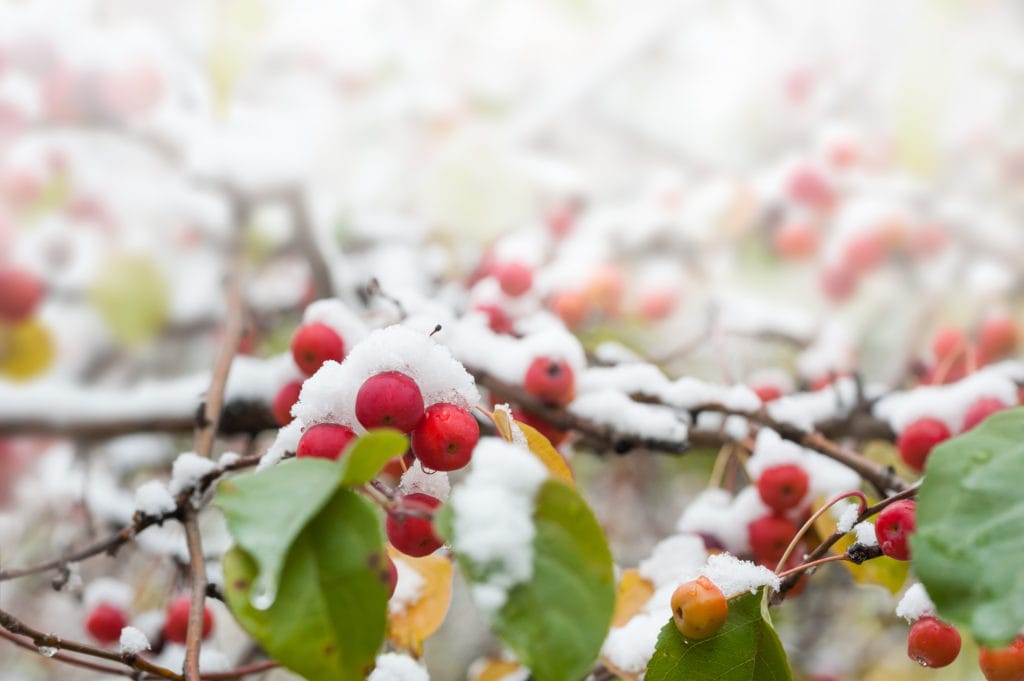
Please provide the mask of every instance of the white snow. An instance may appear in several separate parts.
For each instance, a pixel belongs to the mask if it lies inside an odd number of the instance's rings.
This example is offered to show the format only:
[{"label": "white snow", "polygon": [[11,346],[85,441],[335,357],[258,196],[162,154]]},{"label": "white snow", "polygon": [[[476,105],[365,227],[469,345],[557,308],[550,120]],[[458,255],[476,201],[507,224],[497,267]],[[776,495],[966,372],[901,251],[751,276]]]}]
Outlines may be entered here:
[{"label": "white snow", "polygon": [[542,357],[565,360],[578,380],[586,366],[586,358],[580,342],[558,322],[552,322],[519,338],[494,333],[476,317],[460,320],[450,336],[449,345],[454,356],[468,365],[485,371],[508,383],[521,384],[528,368],[535,358]]},{"label": "white snow", "polygon": [[638,569],[639,574],[658,588],[668,584],[675,586],[694,577],[703,565],[707,556],[703,539],[695,534],[681,533],[662,540],[654,548],[650,557],[640,562]]},{"label": "white snow", "polygon": [[268,448],[261,458],[257,470],[262,470],[277,463],[283,459],[286,454],[295,452],[304,430],[304,424],[300,419],[295,419],[287,425],[279,429],[274,441]]},{"label": "white snow", "polygon": [[412,658],[407,655],[399,653],[385,653],[377,657],[375,667],[368,677],[366,681],[429,681],[429,676],[427,670]]},{"label": "white snow", "polygon": [[159,480],[152,480],[143,484],[136,490],[135,501],[136,508],[145,515],[157,517],[174,511],[177,506],[175,500],[168,491],[166,486]]},{"label": "white snow", "polygon": [[400,557],[393,558],[397,571],[398,577],[395,590],[388,603],[389,612],[396,614],[404,612],[408,607],[417,603],[421,596],[423,587],[426,582],[425,578],[411,565]]},{"label": "white snow", "polygon": [[672,409],[659,405],[641,403],[635,402],[621,392],[610,389],[605,389],[580,395],[568,405],[568,410],[576,416],[608,425],[623,433],[685,444],[689,430]]},{"label": "white snow", "polygon": [[167,488],[170,494],[176,496],[182,492],[190,489],[194,489],[203,477],[217,470],[217,464],[208,458],[202,457],[193,452],[186,452],[179,455],[173,464],[171,480]]},{"label": "white snow", "polygon": [[133,589],[127,584],[119,580],[107,577],[96,579],[89,583],[83,594],[83,603],[86,610],[91,610],[98,605],[105,604],[125,610],[129,609],[134,597]]},{"label": "white snow", "polygon": [[451,488],[447,473],[439,471],[426,471],[417,458],[402,476],[399,485],[400,490],[405,494],[418,493],[423,493],[442,500],[448,498]]},{"label": "white snow", "polygon": [[486,580],[473,586],[474,601],[488,616],[493,615],[503,606],[510,588],[529,579],[533,571],[533,541],[536,530],[533,519],[535,495],[549,474],[538,459],[526,449],[489,437],[479,440],[466,479],[452,494],[450,504],[454,511],[453,544],[459,553],[487,569]]},{"label": "white snow", "polygon": [[121,654],[134,655],[140,653],[145,650],[150,650],[151,646],[149,641],[145,634],[137,628],[131,626],[127,626],[122,629],[120,636],[120,650]]},{"label": "white snow", "polygon": [[875,525],[867,520],[857,524],[853,527],[856,537],[857,543],[870,547],[878,545]]},{"label": "white snow", "polygon": [[341,300],[334,298],[317,300],[311,303],[305,308],[302,320],[304,324],[317,323],[322,323],[334,330],[342,340],[347,353],[368,334],[366,323]]},{"label": "white snow", "polygon": [[844,534],[850,532],[856,523],[859,515],[859,504],[851,502],[844,504],[837,522],[837,531]]},{"label": "white snow", "polygon": [[[668,618],[659,614],[641,613],[630,619],[625,625],[611,629],[602,647],[601,654],[619,670],[627,673],[636,674],[643,672],[654,653],[660,631],[665,625]],[[671,609],[666,601],[666,611]]]},{"label": "white snow", "polygon": [[757,565],[749,561],[741,560],[727,553],[720,553],[711,555],[701,573],[716,585],[727,598],[746,592],[753,593],[760,587],[769,586],[773,589],[778,590],[780,583],[779,577],[772,571],[765,567]]},{"label": "white snow", "polygon": [[910,623],[922,617],[935,614],[936,610],[934,605],[922,584],[916,583],[908,588],[899,602],[896,607],[895,614],[905,619]]},{"label": "white snow", "polygon": [[512,443],[521,446],[528,447],[528,442],[525,434],[512,414],[511,406],[508,402],[503,404],[499,404],[494,406],[495,414],[499,411],[503,412],[506,416],[510,425]]}]

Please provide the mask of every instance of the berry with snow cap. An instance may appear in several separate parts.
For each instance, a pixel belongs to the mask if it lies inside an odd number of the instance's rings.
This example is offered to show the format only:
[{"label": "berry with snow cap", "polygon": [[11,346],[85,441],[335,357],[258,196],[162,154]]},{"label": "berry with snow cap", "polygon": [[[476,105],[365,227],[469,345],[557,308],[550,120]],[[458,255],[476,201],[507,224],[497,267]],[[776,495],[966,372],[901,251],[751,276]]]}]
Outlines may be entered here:
[{"label": "berry with snow cap", "polygon": [[766,566],[773,567],[779,562],[798,531],[797,527],[787,519],[776,515],[766,515],[751,522],[748,526],[748,534],[750,543],[754,556],[758,563]]},{"label": "berry with snow cap", "polygon": [[411,434],[411,447],[413,452],[426,468],[438,471],[449,471],[461,468],[468,464],[479,437],[479,425],[470,412],[455,405],[447,403],[436,403],[425,410],[423,419]]},{"label": "berry with snow cap", "polygon": [[809,487],[809,477],[807,473],[801,466],[794,464],[783,464],[766,468],[757,479],[757,486],[760,497],[765,504],[775,511],[781,513],[794,508],[799,505],[806,495]]},{"label": "berry with snow cap", "polygon": [[285,426],[293,420],[290,412],[293,405],[298,401],[302,383],[298,381],[293,381],[284,385],[277,393],[272,401],[271,410],[276,422],[281,426]]},{"label": "berry with snow cap", "polygon": [[414,430],[424,417],[424,402],[420,389],[414,380],[405,374],[395,371],[387,371],[372,376],[363,383],[356,396],[355,411],[357,419],[365,428],[390,427],[408,433]]},{"label": "berry with snow cap", "polygon": [[311,323],[300,326],[292,337],[291,350],[295,363],[306,375],[313,375],[325,361],[331,360],[340,362],[345,357],[345,348],[343,340],[332,328],[322,323]]},{"label": "berry with snow cap", "polygon": [[672,593],[671,602],[674,624],[681,634],[688,639],[699,640],[707,638],[718,632],[724,624],[728,616],[728,602],[720,589],[706,576],[701,576],[694,580],[681,585]]},{"label": "berry with snow cap", "polygon": [[947,666],[955,660],[959,654],[961,646],[961,637],[954,627],[934,617],[926,616],[915,621],[911,627],[908,636],[908,655],[911,659],[925,667],[938,668]]},{"label": "berry with snow cap", "polygon": [[101,602],[91,609],[85,620],[85,629],[93,639],[102,644],[109,645],[119,640],[121,631],[127,624],[127,618],[125,612],[120,608],[111,604]]},{"label": "berry with snow cap", "polygon": [[315,425],[308,429],[299,440],[296,450],[296,457],[300,458],[311,457],[337,460],[351,441],[356,438],[355,432],[345,425],[324,423]]}]

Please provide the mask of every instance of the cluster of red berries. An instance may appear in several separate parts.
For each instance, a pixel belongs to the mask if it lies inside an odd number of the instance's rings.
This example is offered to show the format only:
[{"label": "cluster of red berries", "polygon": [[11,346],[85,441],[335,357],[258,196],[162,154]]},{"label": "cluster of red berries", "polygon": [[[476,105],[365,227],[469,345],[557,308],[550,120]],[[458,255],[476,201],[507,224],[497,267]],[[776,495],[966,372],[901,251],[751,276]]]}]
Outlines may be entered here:
[{"label": "cluster of red berries", "polygon": [[[957,658],[961,649],[961,637],[956,628],[934,616],[924,616],[913,622],[908,633],[907,651],[910,658],[925,667],[940,668],[952,664]],[[978,659],[979,667],[987,681],[1024,681],[1024,637],[1018,637],[1008,645],[1001,648],[993,648],[981,647]]]},{"label": "cluster of red berries", "polygon": [[799,508],[806,498],[810,483],[809,475],[804,468],[797,464],[783,464],[765,468],[758,478],[756,485],[761,500],[772,512],[750,522],[747,528],[749,541],[755,561],[768,568],[774,569],[797,534],[800,528],[785,515]]},{"label": "cluster of red berries", "polygon": [[[347,353],[344,340],[334,329],[324,323],[314,322],[300,325],[293,334],[290,347],[292,356],[296,365],[307,377],[313,375],[328,360],[341,362]],[[271,410],[277,423],[283,427],[292,421],[291,408],[298,400],[302,385],[302,381],[291,381],[282,387],[275,396],[271,405]]]},{"label": "cluster of red berries", "polygon": [[925,369],[921,380],[922,384],[945,384],[961,380],[975,367],[980,367],[1013,355],[1019,346],[1019,334],[1016,324],[1007,314],[994,314],[981,322],[971,335],[963,329],[952,326],[940,328],[933,337],[931,347],[934,363]]},{"label": "cluster of red berries", "polygon": [[[127,614],[121,607],[107,602],[100,602],[92,608],[86,617],[85,628],[89,635],[100,644],[109,645],[116,643],[120,638],[121,632],[128,624]],[[163,636],[164,641],[181,644],[185,644],[190,604],[190,598],[185,594],[171,601],[166,609]],[[202,636],[203,640],[208,638],[213,628],[213,617],[209,608],[204,606]]]},{"label": "cluster of red berries", "polygon": [[[935,446],[950,438],[952,433],[944,421],[930,417],[923,417],[908,424],[898,436],[897,445],[901,458],[908,466],[917,471],[923,471],[928,457]],[[1001,400],[991,397],[981,397],[969,406],[964,416],[961,432],[967,432],[992,415],[1010,407]]]}]

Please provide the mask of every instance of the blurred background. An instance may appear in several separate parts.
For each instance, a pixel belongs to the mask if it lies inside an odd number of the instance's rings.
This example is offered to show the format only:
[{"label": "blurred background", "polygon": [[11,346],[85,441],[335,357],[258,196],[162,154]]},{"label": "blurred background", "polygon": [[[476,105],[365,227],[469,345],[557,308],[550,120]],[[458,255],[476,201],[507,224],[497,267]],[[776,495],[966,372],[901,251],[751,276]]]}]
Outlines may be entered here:
[{"label": "blurred background", "polygon": [[[671,374],[795,390],[853,372],[888,388],[947,382],[1016,352],[1024,258],[1024,4],[1011,0],[801,1],[795,0],[589,0],[277,1],[0,0],[0,560],[23,566],[123,524],[134,487],[190,446],[187,433],[226,315],[222,283],[229,268],[240,268],[251,323],[241,351],[257,360],[284,352],[306,302],[332,294],[362,304],[369,319],[386,318],[393,300],[414,314],[433,304],[489,314],[506,302],[480,275],[490,261],[517,260],[534,269],[530,299],[499,309],[514,324],[539,311],[559,317],[593,350],[607,340],[657,362]],[[778,618],[798,674],[817,679],[980,679],[969,643],[957,664],[940,672],[915,670],[905,658],[905,625],[892,616],[892,595],[837,571],[819,573],[820,594],[783,606]],[[576,457],[577,470],[624,566],[635,565],[672,526],[691,495],[705,485],[713,457]],[[74,638],[82,610],[73,587],[57,594],[42,577],[0,585],[0,602]],[[77,583],[114,571],[135,586],[138,610],[163,598],[181,570],[145,550],[83,566]],[[426,651],[434,679],[463,679],[472,659],[498,650],[469,614],[448,624]],[[96,678],[0,644],[0,679],[23,681]],[[950,333],[971,350],[944,364],[933,344]],[[982,338],[996,322],[1014,335],[995,349]],[[226,625],[217,644],[231,652],[243,639]],[[278,386],[271,378],[256,401],[269,402]],[[266,445],[228,438],[224,448]],[[452,610],[470,607],[459,593]]]}]

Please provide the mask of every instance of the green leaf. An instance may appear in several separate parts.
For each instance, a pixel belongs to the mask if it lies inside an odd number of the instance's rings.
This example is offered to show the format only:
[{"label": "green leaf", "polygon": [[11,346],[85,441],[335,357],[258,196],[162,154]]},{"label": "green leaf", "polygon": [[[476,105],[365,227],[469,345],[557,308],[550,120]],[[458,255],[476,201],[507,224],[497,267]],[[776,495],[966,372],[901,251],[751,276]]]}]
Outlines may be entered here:
[{"label": "green leaf", "polygon": [[360,437],[346,451],[340,460],[343,472],[341,481],[343,485],[362,485],[372,480],[391,459],[404,453],[408,448],[408,440],[401,432],[391,429],[375,429]]},{"label": "green leaf", "polygon": [[[612,558],[603,533],[591,511],[576,491],[563,483],[549,479],[540,489],[536,498],[533,574],[529,581],[517,585],[510,590],[507,601],[491,622],[494,631],[538,681],[577,681],[585,676],[596,659],[608,630],[614,610],[615,592]],[[461,569],[470,584],[482,581],[488,569],[455,552]],[[452,538],[452,511],[446,506],[434,520],[441,533]]]},{"label": "green leaf", "polygon": [[993,646],[1007,644],[1024,626],[1024,572],[1019,568],[1024,561],[1024,436],[1024,407],[999,412],[968,432],[936,447],[929,456],[916,507],[917,530],[911,539],[913,569],[925,587],[942,618],[969,629],[978,642]]},{"label": "green leaf", "polygon": [[306,528],[292,542],[282,570],[277,598],[267,610],[258,610],[252,604],[251,593],[257,573],[257,564],[244,550],[235,547],[224,558],[225,594],[228,605],[243,628],[257,640],[272,658],[310,681],[362,681],[370,670],[384,638],[386,626],[387,566],[380,515],[371,503],[350,490],[340,488]]},{"label": "green leaf", "polygon": [[221,482],[214,502],[224,513],[229,530],[236,543],[247,552],[256,565],[259,576],[255,588],[259,600],[270,599],[274,597],[286,558],[293,543],[300,533],[332,497],[340,482],[342,470],[335,462],[314,458],[291,460],[261,471],[246,474]]},{"label": "green leaf", "polygon": [[707,639],[689,641],[682,636],[671,619],[662,629],[645,677],[645,681],[790,681],[791,674],[785,652],[773,627],[762,615],[762,591],[754,594],[745,594],[730,599],[728,618],[720,631]]}]

